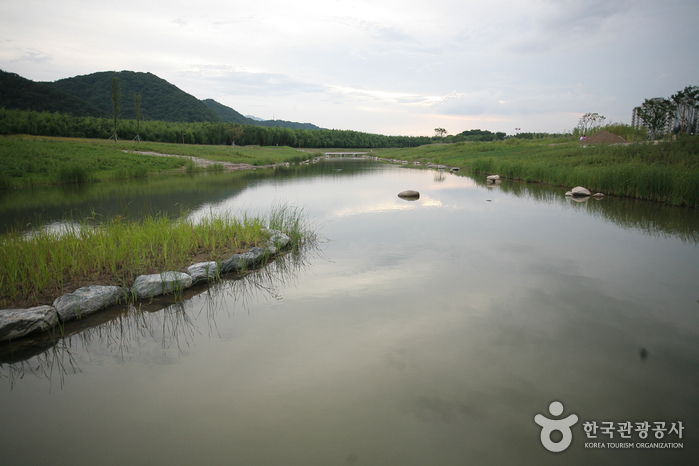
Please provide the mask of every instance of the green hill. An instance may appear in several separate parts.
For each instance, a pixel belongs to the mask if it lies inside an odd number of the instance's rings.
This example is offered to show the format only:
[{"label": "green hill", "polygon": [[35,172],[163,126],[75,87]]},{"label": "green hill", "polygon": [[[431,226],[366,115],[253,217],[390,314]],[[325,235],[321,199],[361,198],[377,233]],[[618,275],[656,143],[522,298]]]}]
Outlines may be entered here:
[{"label": "green hill", "polygon": [[115,76],[119,79],[121,95],[121,104],[120,119],[136,119],[134,100],[135,94],[141,94],[141,112],[143,121],[192,122],[222,122],[269,127],[284,127],[294,129],[322,129],[310,123],[299,123],[281,120],[260,121],[246,117],[235,110],[212,99],[200,100],[159,77],[151,73],[127,71],[114,71],[100,72],[63,79],[53,82],[35,82],[0,70],[0,106],[9,109],[58,112],[76,116],[111,117],[113,113],[112,100],[112,81]]},{"label": "green hill", "polygon": [[254,125],[258,123],[257,121],[246,117],[233,109],[218,102],[212,99],[206,99],[202,101],[208,108],[214,112],[224,121],[230,123],[235,123],[245,125]]},{"label": "green hill", "polygon": [[212,99],[207,99],[202,102],[207,105],[210,109],[217,113],[225,122],[268,127],[284,127],[292,129],[297,129],[316,130],[323,129],[310,123],[300,123],[281,120],[264,120],[254,119],[244,116],[235,110]]},{"label": "green hill", "polygon": [[15,74],[0,70],[0,106],[8,109],[42,111],[67,113],[77,116],[106,117],[110,115],[81,99],[61,91],[48,84],[35,82]]},{"label": "green hill", "polygon": [[108,115],[112,114],[112,81],[115,76],[119,79],[121,94],[121,109],[120,118],[127,119],[136,119],[136,115],[134,103],[134,94],[141,93],[141,108],[143,120],[156,120],[176,122],[190,122],[223,121],[221,117],[210,109],[201,101],[166,81],[150,73],[127,71],[119,72],[98,72],[92,74],[63,79],[47,84],[65,93],[81,99],[95,106]]}]

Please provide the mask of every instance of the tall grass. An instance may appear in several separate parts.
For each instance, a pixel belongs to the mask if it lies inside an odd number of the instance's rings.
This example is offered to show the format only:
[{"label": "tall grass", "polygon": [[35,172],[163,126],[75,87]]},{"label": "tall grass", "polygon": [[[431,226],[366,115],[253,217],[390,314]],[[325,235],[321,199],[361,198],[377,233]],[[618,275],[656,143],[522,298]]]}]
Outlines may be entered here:
[{"label": "tall grass", "polygon": [[102,284],[130,286],[138,275],[173,270],[182,270],[195,262],[227,259],[232,254],[266,242],[269,236],[262,229],[267,225],[285,232],[290,236],[295,247],[312,233],[304,227],[300,210],[287,207],[274,208],[268,217],[243,215],[237,218],[213,214],[195,223],[188,220],[173,221],[164,216],[148,217],[140,222],[119,219],[100,224],[93,218],[80,223],[68,224],[62,232],[43,228],[28,236],[15,231],[0,240],[0,307],[12,306],[23,307],[40,304],[50,304],[55,297],[90,284]]},{"label": "tall grass", "polygon": [[473,143],[460,143],[435,147],[379,151],[379,156],[458,166],[469,170],[473,173],[496,174],[508,178],[568,187],[581,185],[591,190],[609,194],[665,202],[677,205],[699,207],[699,137],[692,136],[654,144],[646,143],[610,146],[600,145],[582,147],[577,141],[563,142],[559,139],[528,141],[510,139],[503,142]]}]

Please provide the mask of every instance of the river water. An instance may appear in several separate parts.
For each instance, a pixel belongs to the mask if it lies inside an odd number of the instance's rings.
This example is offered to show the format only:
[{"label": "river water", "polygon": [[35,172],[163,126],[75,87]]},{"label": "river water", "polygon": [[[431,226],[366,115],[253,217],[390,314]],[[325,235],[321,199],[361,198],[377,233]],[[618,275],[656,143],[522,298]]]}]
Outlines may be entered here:
[{"label": "river water", "polygon": [[[57,341],[29,340],[24,348],[0,346],[0,461],[4,464],[258,464],[262,465],[589,464],[692,464],[699,454],[699,220],[697,211],[617,198],[579,202],[565,198],[563,189],[507,181],[491,188],[480,178],[357,159],[331,159],[314,165],[244,172],[160,178],[124,183],[6,193],[0,199],[3,229],[52,224],[93,216],[139,216],[149,213],[200,216],[213,212],[265,212],[274,204],[298,205],[321,232],[321,242],[245,277],[187,291],[184,302],[169,298],[135,307],[118,307],[65,328],[66,337]],[[570,446],[556,453],[544,447],[536,415],[559,421],[576,415]],[[401,200],[396,194],[410,188],[422,193],[418,201]],[[566,441],[566,434],[556,430],[546,438],[559,447]],[[556,400],[564,406],[562,414],[548,408]]]}]

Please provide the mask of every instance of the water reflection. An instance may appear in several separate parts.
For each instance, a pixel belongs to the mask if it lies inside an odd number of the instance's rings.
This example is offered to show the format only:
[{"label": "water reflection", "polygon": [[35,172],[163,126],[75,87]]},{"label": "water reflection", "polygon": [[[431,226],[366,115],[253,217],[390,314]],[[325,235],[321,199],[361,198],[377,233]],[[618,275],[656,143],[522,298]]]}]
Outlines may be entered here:
[{"label": "water reflection", "polygon": [[[163,214],[173,218],[230,204],[248,190],[265,184],[281,188],[290,184],[317,183],[365,178],[373,173],[428,170],[433,179],[433,189],[479,189],[498,190],[515,196],[586,211],[589,215],[609,221],[626,229],[632,229],[655,237],[678,237],[684,242],[699,243],[699,209],[682,208],[634,199],[611,197],[579,203],[564,196],[565,188],[556,188],[540,184],[506,181],[495,184],[486,182],[482,176],[470,177],[462,173],[450,173],[442,170],[381,163],[366,159],[327,159],[315,164],[221,173],[184,174],[135,180],[7,191],[0,192],[0,234],[11,229],[30,230],[40,225],[50,225],[59,231],[66,224],[79,223],[95,216],[102,221],[118,217],[140,219],[147,215]],[[371,208],[380,211],[406,207],[393,202],[390,206],[371,204]],[[427,196],[420,200],[438,205],[442,201]]]},{"label": "water reflection", "polygon": [[299,252],[278,256],[276,260],[259,269],[240,277],[231,277],[206,285],[199,285],[186,290],[180,297],[169,295],[154,300],[116,306],[83,319],[62,324],[51,331],[0,344],[0,379],[7,379],[12,390],[28,375],[47,380],[50,387],[57,376],[62,389],[66,375],[79,373],[81,369],[76,353],[90,354],[100,352],[95,357],[115,357],[123,362],[154,342],[167,354],[174,352],[178,357],[183,356],[188,348],[194,345],[197,338],[205,333],[210,338],[220,338],[216,320],[224,315],[230,316],[237,309],[246,310],[251,303],[263,300],[281,300],[284,289],[292,285],[299,275],[308,270],[313,259],[324,257],[318,243],[304,245]]}]

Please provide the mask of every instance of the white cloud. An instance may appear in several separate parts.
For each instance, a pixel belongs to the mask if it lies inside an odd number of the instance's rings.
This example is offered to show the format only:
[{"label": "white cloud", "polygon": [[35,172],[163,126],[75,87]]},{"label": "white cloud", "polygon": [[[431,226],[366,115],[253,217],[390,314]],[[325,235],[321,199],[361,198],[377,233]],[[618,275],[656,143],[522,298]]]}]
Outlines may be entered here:
[{"label": "white cloud", "polygon": [[511,131],[522,119],[535,131],[560,131],[574,127],[579,113],[596,111],[615,121],[628,121],[633,107],[649,96],[669,95],[687,85],[696,85],[699,74],[698,29],[693,25],[699,15],[699,4],[692,0],[634,0],[578,2],[570,0],[496,0],[492,2],[437,0],[431,2],[404,0],[290,2],[278,0],[136,2],[132,0],[120,2],[27,0],[0,4],[0,68],[37,80],[51,80],[98,71],[127,69],[152,72],[197,97],[215,99],[243,113],[314,123],[321,126],[391,134],[431,134],[431,128],[442,126],[454,134],[475,125],[495,131]]}]

